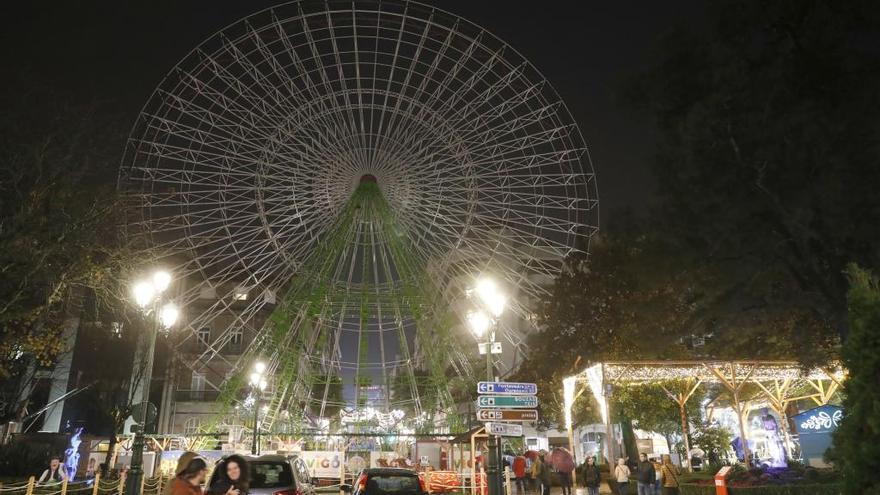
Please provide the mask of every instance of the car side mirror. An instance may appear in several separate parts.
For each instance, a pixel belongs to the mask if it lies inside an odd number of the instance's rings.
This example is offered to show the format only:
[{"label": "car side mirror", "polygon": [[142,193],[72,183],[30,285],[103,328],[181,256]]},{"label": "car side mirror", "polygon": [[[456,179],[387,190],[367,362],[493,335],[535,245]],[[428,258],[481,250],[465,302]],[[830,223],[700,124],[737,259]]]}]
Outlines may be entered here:
[{"label": "car side mirror", "polygon": [[346,493],[351,493],[352,491],[352,485],[348,484],[343,484],[339,486],[341,490]]}]

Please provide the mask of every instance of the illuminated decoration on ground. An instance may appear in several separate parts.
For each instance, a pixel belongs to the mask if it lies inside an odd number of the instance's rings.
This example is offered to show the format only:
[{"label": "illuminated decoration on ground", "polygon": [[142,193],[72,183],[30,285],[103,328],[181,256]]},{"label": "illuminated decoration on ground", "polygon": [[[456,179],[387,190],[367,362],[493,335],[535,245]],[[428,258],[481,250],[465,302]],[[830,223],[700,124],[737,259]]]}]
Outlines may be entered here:
[{"label": "illuminated decoration on ground", "polygon": [[81,443],[81,439],[80,438],[83,431],[83,427],[77,427],[70,439],[68,448],[65,451],[65,463],[68,479],[73,480],[76,475],[80,457],[79,451],[79,447]]}]

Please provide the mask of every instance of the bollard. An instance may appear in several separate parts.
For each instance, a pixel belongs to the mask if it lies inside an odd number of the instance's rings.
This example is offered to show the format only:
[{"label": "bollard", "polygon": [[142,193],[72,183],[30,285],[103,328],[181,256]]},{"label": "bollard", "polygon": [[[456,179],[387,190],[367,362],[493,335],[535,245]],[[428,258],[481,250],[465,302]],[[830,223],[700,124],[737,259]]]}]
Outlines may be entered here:
[{"label": "bollard", "polygon": [[118,488],[119,495],[123,495],[124,494],[124,490],[125,482],[127,477],[126,473],[122,472],[124,473],[120,473]]},{"label": "bollard", "polygon": [[144,494],[144,489],[146,477],[147,476],[143,475],[140,480],[140,488],[139,492],[140,494]]},{"label": "bollard", "polygon": [[62,495],[66,495],[67,494],[67,490],[68,480],[65,478],[62,482],[61,490],[60,494]]},{"label": "bollard", "polygon": [[35,477],[31,476],[28,481],[28,483],[26,491],[26,495],[32,495],[34,490],[35,481]]},{"label": "bollard", "polygon": [[159,474],[157,485],[157,490],[156,495],[160,495],[162,494],[162,490],[164,478],[161,473]]},{"label": "bollard", "polygon": [[96,473],[93,483],[92,494],[93,495],[98,495],[99,486],[101,475],[100,471]]},{"label": "bollard", "polygon": [[730,466],[724,466],[718,471],[714,477],[714,479],[716,490],[716,495],[728,495],[728,491],[726,483],[726,478],[731,468]]},{"label": "bollard", "polygon": [[511,484],[510,468],[505,466],[504,470],[505,478],[505,484],[507,492],[507,495],[511,495],[513,494]]}]

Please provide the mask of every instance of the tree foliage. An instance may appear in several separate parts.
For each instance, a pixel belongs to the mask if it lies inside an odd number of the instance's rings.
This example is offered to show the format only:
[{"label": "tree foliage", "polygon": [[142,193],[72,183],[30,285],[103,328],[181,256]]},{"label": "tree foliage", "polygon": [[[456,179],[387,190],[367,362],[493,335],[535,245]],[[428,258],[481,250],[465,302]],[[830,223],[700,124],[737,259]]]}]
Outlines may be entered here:
[{"label": "tree foliage", "polygon": [[865,40],[877,26],[876,10],[867,2],[842,3],[819,0],[768,3],[754,0],[723,1],[715,7],[714,22],[704,34],[674,32],[661,43],[654,67],[639,77],[630,94],[656,118],[661,137],[656,164],[663,230],[713,263],[734,265],[729,286],[737,291],[742,282],[764,279],[776,298],[797,309],[794,331],[812,343],[826,344],[828,329],[845,334],[845,265],[851,261],[878,267],[880,227],[875,220],[880,214],[878,151],[880,58]]},{"label": "tree foliage", "polygon": [[3,112],[0,116],[0,379],[15,374],[32,359],[41,365],[50,365],[61,350],[60,334],[63,321],[80,310],[83,292],[93,295],[92,304],[117,308],[126,291],[123,279],[147,254],[137,255],[117,238],[116,232],[122,218],[115,190],[117,173],[125,126],[107,102],[70,103],[71,99],[51,92],[25,74],[14,80],[2,98]]},{"label": "tree foliage", "polygon": [[704,451],[708,460],[712,464],[717,464],[725,457],[725,453],[730,449],[730,444],[732,440],[732,434],[728,428],[716,425],[699,424],[694,429],[691,436],[691,445]]},{"label": "tree foliage", "polygon": [[[667,390],[673,393],[689,388],[687,384],[676,381],[661,380],[655,383],[650,383],[615,387],[611,403],[612,414],[618,419],[625,418],[632,420],[635,426],[641,429],[662,434],[668,439],[674,434],[681,434],[681,416],[678,404],[667,394]],[[700,406],[702,395],[699,389],[686,404],[686,413],[690,421],[700,421]]]},{"label": "tree foliage", "polygon": [[691,358],[797,359],[807,365],[823,364],[835,356],[846,327],[844,266],[850,261],[880,267],[880,194],[878,155],[880,59],[867,41],[878,24],[872,8],[865,2],[838,3],[821,0],[770,3],[753,0],[731,0],[715,4],[709,28],[691,33],[675,29],[659,43],[653,65],[626,87],[626,98],[654,118],[659,132],[655,166],[658,183],[657,203],[644,220],[620,222],[593,241],[590,255],[566,259],[565,269],[535,312],[542,331],[529,342],[532,351],[521,373],[555,387],[580,357],[582,366],[604,360]]},{"label": "tree foliage", "polygon": [[850,372],[845,384],[845,393],[843,403],[845,415],[834,435],[833,449],[829,455],[842,471],[846,494],[880,494],[880,403],[880,319],[880,282],[877,277],[852,264],[848,270],[851,286],[848,297],[850,334],[842,350],[842,363]]}]

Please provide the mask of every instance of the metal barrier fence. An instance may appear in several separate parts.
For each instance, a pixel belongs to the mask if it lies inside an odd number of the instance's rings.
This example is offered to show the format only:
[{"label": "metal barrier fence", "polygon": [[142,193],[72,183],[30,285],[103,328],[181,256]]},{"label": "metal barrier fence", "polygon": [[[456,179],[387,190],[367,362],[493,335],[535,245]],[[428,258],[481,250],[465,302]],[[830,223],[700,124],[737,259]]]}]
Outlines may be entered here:
[{"label": "metal barrier fence", "polygon": [[[103,479],[99,474],[93,479],[89,480],[69,482],[69,481],[45,483],[36,482],[36,477],[32,476],[25,482],[5,484],[0,485],[0,495],[124,495],[126,476],[124,475],[114,478]],[[159,476],[152,478],[143,478],[141,489],[142,495],[161,495],[165,485],[169,482],[169,478]]]}]

